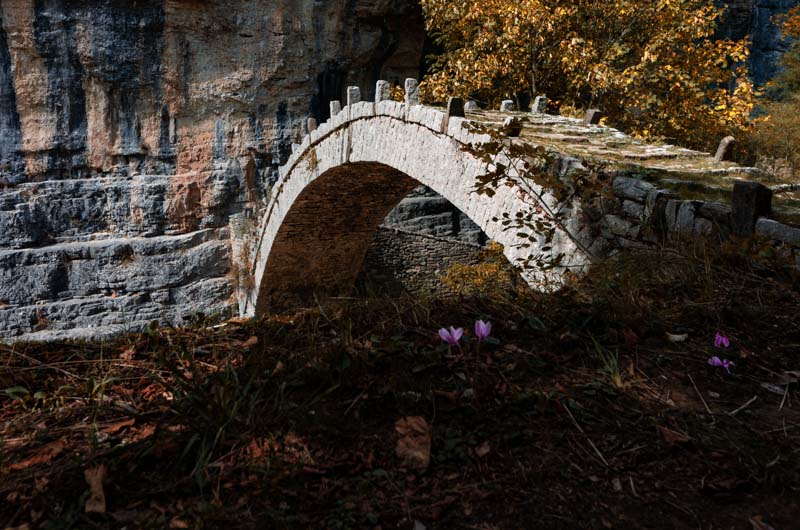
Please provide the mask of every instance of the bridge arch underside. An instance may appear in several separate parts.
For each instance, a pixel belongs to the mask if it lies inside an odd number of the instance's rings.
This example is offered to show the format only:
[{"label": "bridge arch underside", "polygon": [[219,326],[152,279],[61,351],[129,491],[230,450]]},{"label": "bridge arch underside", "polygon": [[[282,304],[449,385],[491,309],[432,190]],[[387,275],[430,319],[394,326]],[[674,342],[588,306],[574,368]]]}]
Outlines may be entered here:
[{"label": "bridge arch underside", "polygon": [[349,293],[353,288],[367,251],[379,226],[395,206],[420,183],[402,172],[382,164],[361,162],[345,164],[329,170],[305,187],[284,219],[273,242],[263,275],[257,305],[257,312],[280,309],[307,303],[316,295],[337,295]]}]

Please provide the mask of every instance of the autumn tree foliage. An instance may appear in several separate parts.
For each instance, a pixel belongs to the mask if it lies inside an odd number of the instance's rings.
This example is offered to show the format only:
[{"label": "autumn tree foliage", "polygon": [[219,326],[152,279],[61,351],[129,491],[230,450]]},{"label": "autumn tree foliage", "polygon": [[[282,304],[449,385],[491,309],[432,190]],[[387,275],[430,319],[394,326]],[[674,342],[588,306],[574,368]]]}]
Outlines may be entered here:
[{"label": "autumn tree foliage", "polygon": [[690,145],[710,147],[724,136],[749,128],[755,90],[747,75],[748,42],[713,38],[722,11],[708,0],[421,0],[428,27],[443,49],[432,74],[423,82],[424,95],[433,101],[443,101],[449,96],[473,97],[491,105],[504,98],[529,99],[538,94],[546,94],[563,110],[600,107],[614,124],[642,137],[672,137]]}]

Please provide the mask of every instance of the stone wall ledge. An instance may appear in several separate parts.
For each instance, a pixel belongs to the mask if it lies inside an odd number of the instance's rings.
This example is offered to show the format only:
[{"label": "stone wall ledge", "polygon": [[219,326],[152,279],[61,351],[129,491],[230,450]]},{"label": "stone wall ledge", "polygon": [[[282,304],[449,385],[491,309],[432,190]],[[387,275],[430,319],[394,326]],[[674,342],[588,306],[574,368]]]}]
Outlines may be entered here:
[{"label": "stone wall ledge", "polygon": [[379,229],[379,231],[400,236],[405,236],[438,242],[449,245],[467,248],[478,252],[484,250],[484,246],[451,238],[443,237],[411,231],[389,226],[382,225]]},{"label": "stone wall ledge", "polygon": [[228,229],[209,229],[180,235],[149,238],[123,238],[51,245],[43,248],[0,251],[0,336],[15,336],[33,332],[44,325],[49,329],[85,328],[92,326],[121,325],[155,319],[166,323],[192,311],[219,312],[229,306],[232,289],[230,274],[230,235]]},{"label": "stone wall ledge", "polygon": [[150,237],[188,232],[201,229],[226,227],[229,213],[243,209],[248,200],[237,171],[215,170],[208,173],[207,178],[216,183],[204,194],[181,187],[179,177],[164,175],[144,175],[131,178],[108,177],[85,180],[61,180],[22,184],[12,189],[0,189],[0,248],[19,249],[41,247],[57,242],[84,241],[109,237]]},{"label": "stone wall ledge", "polygon": [[[651,227],[660,229],[667,240],[684,236],[696,235],[720,239],[728,238],[733,233],[732,222],[734,207],[730,204],[717,201],[683,200],[666,190],[659,190],[654,184],[631,177],[617,176],[612,185],[615,200],[603,205],[607,211],[601,224],[605,239],[622,238],[633,241],[638,238],[637,228]],[[766,240],[785,247],[798,256],[798,268],[800,268],[800,229],[760,215],[754,222],[752,236]]]},{"label": "stone wall ledge", "polygon": [[202,313],[206,315],[225,314],[230,310],[230,279],[226,276],[204,278],[193,283],[176,288],[120,295],[113,298],[103,295],[76,297],[67,300],[29,305],[0,307],[0,335],[8,342],[31,341],[41,341],[108,338],[128,332],[139,332],[152,321],[177,323],[194,314]]}]

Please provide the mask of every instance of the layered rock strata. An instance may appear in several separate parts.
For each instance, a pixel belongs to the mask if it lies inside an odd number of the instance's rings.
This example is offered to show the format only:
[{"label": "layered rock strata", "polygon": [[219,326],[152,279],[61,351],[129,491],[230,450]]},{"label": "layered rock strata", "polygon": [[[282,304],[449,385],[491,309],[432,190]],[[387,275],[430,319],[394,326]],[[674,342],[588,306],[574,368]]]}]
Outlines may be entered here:
[{"label": "layered rock strata", "polygon": [[308,116],[326,119],[329,100],[339,99],[347,84],[373,85],[378,76],[397,82],[419,74],[424,34],[417,5],[401,0],[209,0],[1,0],[0,17],[0,337],[46,338],[103,334],[141,326],[154,319],[178,323],[188,314],[225,312],[231,297],[228,216],[260,203],[295,140],[302,136]]}]

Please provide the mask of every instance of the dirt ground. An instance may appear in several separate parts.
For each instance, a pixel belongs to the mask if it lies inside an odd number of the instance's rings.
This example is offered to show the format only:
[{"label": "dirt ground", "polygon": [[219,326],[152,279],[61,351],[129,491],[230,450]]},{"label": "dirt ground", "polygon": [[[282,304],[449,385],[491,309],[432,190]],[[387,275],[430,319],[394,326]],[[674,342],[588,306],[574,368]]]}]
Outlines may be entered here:
[{"label": "dirt ground", "polygon": [[[800,295],[798,278],[723,256],[665,253],[622,257],[557,295],[496,294],[480,299],[429,300],[418,296],[389,299],[331,300],[291,315],[213,326],[199,318],[184,329],[157,328],[108,343],[0,345],[0,528],[471,528],[673,528],[782,530],[800,527]],[[436,331],[450,325],[467,328],[458,346],[447,348]],[[478,317],[493,322],[491,340],[479,343],[471,327]],[[713,355],[735,363],[730,372],[707,362]],[[714,346],[717,332],[727,336],[730,347]]]}]

